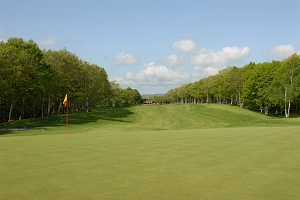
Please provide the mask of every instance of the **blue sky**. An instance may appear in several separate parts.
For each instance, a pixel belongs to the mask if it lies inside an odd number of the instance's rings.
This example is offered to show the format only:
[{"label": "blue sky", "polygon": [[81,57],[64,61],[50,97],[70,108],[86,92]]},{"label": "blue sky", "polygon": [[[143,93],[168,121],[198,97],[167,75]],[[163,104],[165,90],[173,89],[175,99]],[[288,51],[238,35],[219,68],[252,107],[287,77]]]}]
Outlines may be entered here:
[{"label": "blue sky", "polygon": [[115,80],[124,88],[129,87],[138,89],[141,94],[150,93],[164,93],[171,89],[216,73],[221,69],[231,66],[241,67],[251,62],[262,62],[283,59],[294,53],[300,54],[300,1],[296,0],[97,0],[0,0],[0,41],[5,41],[11,37],[19,37],[27,40],[32,39],[43,49],[59,50],[65,48],[82,59],[105,68],[111,81]]}]

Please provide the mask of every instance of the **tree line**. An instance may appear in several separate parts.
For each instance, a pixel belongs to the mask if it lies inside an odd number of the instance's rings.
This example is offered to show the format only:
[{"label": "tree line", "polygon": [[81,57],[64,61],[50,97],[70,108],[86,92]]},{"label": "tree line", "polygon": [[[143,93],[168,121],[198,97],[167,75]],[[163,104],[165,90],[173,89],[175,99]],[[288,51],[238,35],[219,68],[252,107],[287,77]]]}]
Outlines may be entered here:
[{"label": "tree line", "polygon": [[290,117],[292,113],[298,115],[300,111],[300,59],[299,55],[295,54],[282,61],[276,61],[260,63],[257,64],[252,62],[240,68],[233,66],[219,71],[219,73],[215,75],[207,77],[193,83],[187,84],[174,89],[169,90],[163,97],[157,97],[157,101],[160,103],[218,103],[229,104],[243,107],[254,111],[258,111],[270,115],[274,115]]},{"label": "tree line", "polygon": [[66,93],[68,94],[69,106],[70,111],[89,111],[93,108],[107,106],[126,106],[141,103],[141,95],[137,90],[129,88],[123,89],[116,83],[108,81],[108,75],[104,68],[98,66],[82,60],[72,53],[64,49],[56,51],[50,50],[41,50],[33,40],[25,41],[21,38],[11,38],[4,42],[0,42],[0,122],[4,122],[19,119],[48,116],[65,112],[62,102]]}]

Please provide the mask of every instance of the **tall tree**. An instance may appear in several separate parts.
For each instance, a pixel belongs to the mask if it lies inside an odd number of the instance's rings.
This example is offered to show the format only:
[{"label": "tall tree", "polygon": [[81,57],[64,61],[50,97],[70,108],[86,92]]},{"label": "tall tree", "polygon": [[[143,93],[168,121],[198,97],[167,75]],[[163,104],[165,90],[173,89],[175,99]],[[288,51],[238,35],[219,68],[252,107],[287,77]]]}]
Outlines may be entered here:
[{"label": "tall tree", "polygon": [[[8,116],[9,121],[17,118],[32,117],[40,115],[42,113],[43,105],[42,96],[44,87],[46,86],[46,77],[50,77],[51,72],[49,66],[45,65],[43,55],[37,44],[30,40],[27,42],[20,38],[11,38],[5,43],[1,43],[1,50],[0,59],[2,64],[1,69],[2,73],[1,78],[4,83],[5,91],[1,93],[6,100],[6,108],[9,107]],[[6,109],[3,110],[6,114]]]},{"label": "tall tree", "polygon": [[278,68],[276,72],[276,77],[273,81],[268,91],[268,98],[272,101],[274,105],[277,105],[281,107],[281,108],[284,107],[285,116],[288,117],[290,116],[291,106],[292,102],[298,102],[296,101],[299,96],[298,89],[300,85],[300,59],[298,55],[294,54],[282,62],[280,66]]},{"label": "tall tree", "polygon": [[248,70],[245,74],[243,82],[242,99],[243,97],[244,102],[248,108],[252,110],[256,110],[259,109],[262,113],[263,111],[267,114],[268,114],[271,103],[267,97],[266,96],[268,90],[270,85],[275,77],[275,73],[279,65],[279,61],[273,61],[272,63],[264,62],[266,63],[257,64],[250,70]]}]

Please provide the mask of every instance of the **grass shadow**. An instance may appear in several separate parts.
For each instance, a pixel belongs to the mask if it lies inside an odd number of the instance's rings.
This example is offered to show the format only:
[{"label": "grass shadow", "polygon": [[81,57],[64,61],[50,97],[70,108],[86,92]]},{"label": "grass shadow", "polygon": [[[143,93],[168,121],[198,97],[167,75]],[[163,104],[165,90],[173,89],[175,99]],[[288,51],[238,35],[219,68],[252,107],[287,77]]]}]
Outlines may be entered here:
[{"label": "grass shadow", "polygon": [[[99,120],[125,122],[129,122],[128,117],[134,113],[127,108],[122,107],[122,108],[118,107],[114,108],[108,107],[103,108],[99,108],[95,109],[90,112],[85,112],[69,113],[69,124],[79,125],[84,124],[95,122]],[[52,127],[65,126],[66,122],[66,117],[65,113],[60,115],[55,115],[47,117],[18,120],[10,122],[0,124],[0,136],[2,135],[15,133],[16,130],[26,130],[39,128],[44,127]]]}]

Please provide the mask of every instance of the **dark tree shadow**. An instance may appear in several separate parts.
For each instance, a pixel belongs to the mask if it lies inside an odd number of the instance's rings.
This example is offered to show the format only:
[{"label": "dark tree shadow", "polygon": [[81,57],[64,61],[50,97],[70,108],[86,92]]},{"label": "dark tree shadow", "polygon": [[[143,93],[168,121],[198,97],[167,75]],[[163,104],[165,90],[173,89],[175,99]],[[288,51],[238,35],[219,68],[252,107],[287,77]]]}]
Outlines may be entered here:
[{"label": "dark tree shadow", "polygon": [[[90,112],[85,112],[69,113],[68,122],[70,125],[75,124],[79,125],[84,124],[95,122],[99,120],[110,121],[114,121],[127,123],[129,122],[128,117],[133,114],[135,114],[128,109],[129,108],[119,107],[113,108],[109,107],[105,108],[99,108],[95,109]],[[65,126],[66,124],[66,114],[56,115],[47,117],[30,119],[18,120],[11,122],[0,124],[0,135],[11,134],[16,132],[14,131],[34,129],[46,127],[50,127]]]}]

